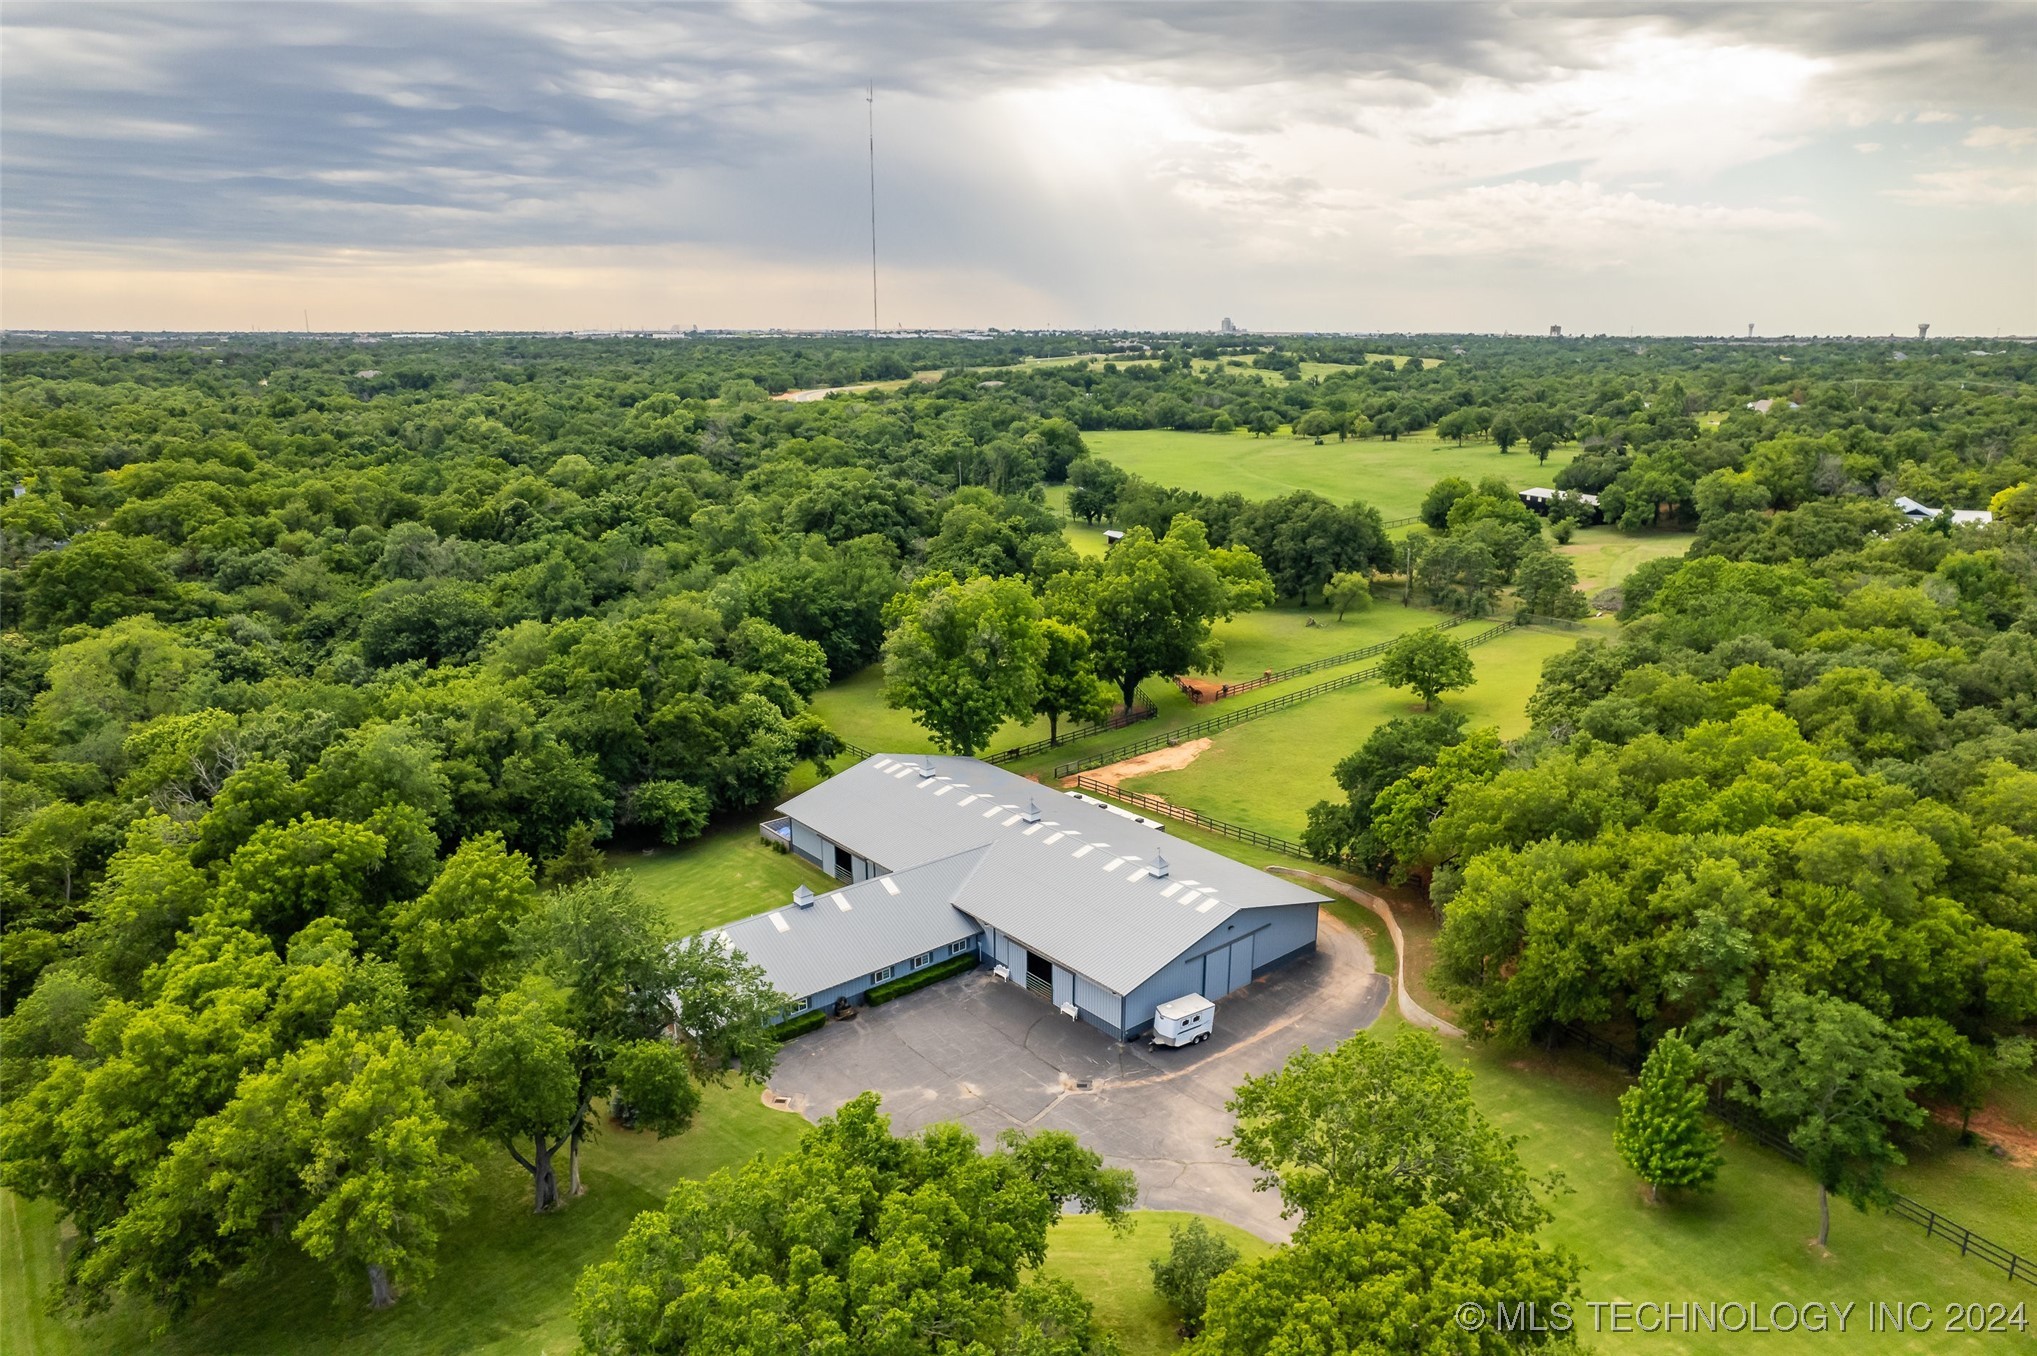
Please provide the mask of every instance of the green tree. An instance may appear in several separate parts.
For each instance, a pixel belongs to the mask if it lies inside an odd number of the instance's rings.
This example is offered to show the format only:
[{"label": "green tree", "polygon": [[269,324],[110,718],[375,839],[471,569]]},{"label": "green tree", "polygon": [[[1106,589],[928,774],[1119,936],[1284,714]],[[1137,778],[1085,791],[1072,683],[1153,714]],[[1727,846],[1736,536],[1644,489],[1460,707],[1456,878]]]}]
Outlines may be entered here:
[{"label": "green tree", "polygon": [[1906,1096],[1913,1082],[1904,1073],[1896,1039],[1883,1022],[1868,1010],[1842,999],[1784,988],[1771,995],[1767,1008],[1743,1002],[1722,1020],[1720,1032],[1705,1042],[1701,1051],[1706,1066],[1726,1081],[1728,1093],[1783,1129],[1819,1185],[1819,1247],[1830,1243],[1830,1195],[1836,1192],[1862,1210],[1883,1195],[1885,1169],[1906,1161],[1890,1137],[1891,1128],[1922,1125],[1926,1113]]},{"label": "green tree", "polygon": [[1512,446],[1521,440],[1522,434],[1519,425],[1511,414],[1501,414],[1494,419],[1489,428],[1489,435],[1503,454],[1510,452]]},{"label": "green tree", "polygon": [[1334,609],[1338,620],[1342,621],[1349,610],[1356,609],[1361,611],[1369,609],[1372,601],[1369,576],[1361,572],[1345,572],[1334,575],[1322,588],[1325,603]]},{"label": "green tree", "polygon": [[1703,1189],[1713,1182],[1722,1164],[1721,1135],[1706,1116],[1707,1093],[1694,1049],[1676,1032],[1666,1033],[1649,1052],[1636,1085],[1621,1095],[1613,1142],[1624,1163],[1649,1185],[1651,1200],[1660,1200],[1660,1189]]},{"label": "green tree", "polygon": [[1546,1215],[1508,1137],[1491,1125],[1472,1103],[1469,1072],[1447,1059],[1433,1035],[1409,1029],[1384,1042],[1361,1031],[1326,1053],[1302,1049],[1272,1074],[1247,1078],[1227,1104],[1237,1123],[1227,1143],[1239,1157],[1259,1170],[1258,1187],[1278,1189],[1287,1214],[1314,1215],[1346,1193],[1405,1208],[1434,1204],[1459,1224],[1502,1230],[1535,1228]]},{"label": "green tree", "polygon": [[1440,693],[1470,686],[1473,681],[1473,663],[1467,649],[1459,642],[1439,631],[1424,629],[1408,633],[1396,640],[1381,659],[1379,669],[1380,677],[1388,686],[1409,688],[1423,699],[1425,708],[1432,711]]},{"label": "green tree", "polygon": [[676,780],[654,780],[642,783],[635,790],[632,805],[637,822],[655,830],[661,842],[672,845],[698,837],[709,823],[711,804],[707,793],[698,787]]},{"label": "green tree", "polygon": [[1474,486],[1468,480],[1453,476],[1440,479],[1433,483],[1425,495],[1419,512],[1422,522],[1435,532],[1447,531],[1450,511],[1458,500],[1475,492]]},{"label": "green tree", "polygon": [[1292,1241],[1260,1261],[1233,1268],[1214,1279],[1195,1352],[1200,1356],[1257,1356],[1271,1352],[1362,1352],[1379,1356],[1501,1356],[1522,1351],[1576,1351],[1572,1335],[1547,1330],[1519,1332],[1467,1331],[1458,1316],[1470,1305],[1489,1316],[1504,1308],[1539,1315],[1545,1326],[1564,1304],[1577,1305],[1579,1267],[1573,1256],[1538,1245],[1531,1233],[1464,1223],[1439,1204],[1403,1205],[1398,1198],[1380,1201],[1353,1190],[1339,1194],[1301,1224]]},{"label": "green tree", "polygon": [[1221,664],[1222,646],[1213,635],[1214,622],[1270,600],[1270,584],[1250,550],[1210,548],[1206,529],[1195,519],[1177,516],[1164,538],[1157,539],[1144,527],[1135,527],[1102,559],[1052,581],[1049,597],[1055,616],[1081,627],[1091,638],[1095,671],[1116,685],[1127,708],[1135,703],[1139,683],[1157,673],[1214,672]]},{"label": "green tree", "polygon": [[1523,611],[1533,615],[1567,619],[1581,618],[1589,613],[1589,604],[1577,586],[1576,571],[1569,558],[1538,543],[1523,553],[1515,571],[1515,586]]},{"label": "green tree", "polygon": [[1235,1246],[1211,1230],[1200,1217],[1194,1217],[1184,1226],[1169,1226],[1170,1247],[1167,1257],[1150,1261],[1155,1292],[1180,1318],[1183,1326],[1190,1334],[1199,1330],[1207,1306],[1210,1283],[1237,1263],[1241,1255]]},{"label": "green tree", "polygon": [[445,863],[429,889],[400,908],[395,918],[396,956],[416,997],[431,1011],[470,1010],[483,991],[506,974],[515,961],[517,932],[539,905],[530,859],[505,847],[499,834],[488,832],[466,841]]},{"label": "green tree", "polygon": [[1077,720],[1098,721],[1110,716],[1116,698],[1111,686],[1098,678],[1093,667],[1089,637],[1080,628],[1054,618],[1043,618],[1039,628],[1045,644],[1041,662],[1039,694],[1033,708],[1050,722],[1050,744],[1058,744],[1058,722],[1065,717]]},{"label": "green tree", "polygon": [[885,698],[892,706],[909,710],[942,750],[973,757],[1006,721],[1030,715],[1039,696],[1042,662],[1046,648],[1039,602],[1021,580],[978,577],[959,583],[943,572],[924,576],[897,602],[895,626],[885,644]]},{"label": "green tree", "polygon": [[1136,1194],[1129,1172],[1109,1168],[1065,1133],[1006,1133],[989,1153],[960,1125],[935,1125],[910,1138],[896,1138],[868,1092],[809,1130],[797,1151],[677,1184],[660,1209],[639,1214],[609,1259],[586,1270],[576,1287],[575,1314],[582,1346],[595,1356],[721,1351],[978,1352],[1000,1356],[1097,1356],[1114,1349],[1072,1286],[1039,1278],[1050,1230],[1070,1204],[1119,1222]]}]

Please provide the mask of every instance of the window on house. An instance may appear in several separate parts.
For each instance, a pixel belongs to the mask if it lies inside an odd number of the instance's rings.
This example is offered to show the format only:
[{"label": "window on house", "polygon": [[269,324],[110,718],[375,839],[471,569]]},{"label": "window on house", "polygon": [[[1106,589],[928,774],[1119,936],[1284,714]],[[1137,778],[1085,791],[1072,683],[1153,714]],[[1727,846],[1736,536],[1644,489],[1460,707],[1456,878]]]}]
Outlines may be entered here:
[{"label": "window on house", "polygon": [[922,954],[913,958],[911,964],[914,969],[922,967],[931,963],[934,958],[934,953],[930,951]]},{"label": "window on house", "polygon": [[793,1015],[810,1010],[810,998],[800,998],[786,1005],[785,1010],[786,1015]]},{"label": "window on house", "polygon": [[896,967],[887,966],[870,974],[869,978],[873,984],[885,982],[892,978]]},{"label": "window on house", "polygon": [[948,950],[950,955],[960,954],[972,948],[975,944],[974,939],[964,939],[950,944]]}]

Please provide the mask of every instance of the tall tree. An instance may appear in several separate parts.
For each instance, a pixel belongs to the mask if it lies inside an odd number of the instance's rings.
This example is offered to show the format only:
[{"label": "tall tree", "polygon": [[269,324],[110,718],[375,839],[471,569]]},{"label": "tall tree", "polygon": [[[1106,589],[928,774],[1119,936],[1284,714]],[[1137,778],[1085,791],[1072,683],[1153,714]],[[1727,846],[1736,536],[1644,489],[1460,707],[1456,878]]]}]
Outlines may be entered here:
[{"label": "tall tree", "polygon": [[1390,686],[1410,688],[1423,699],[1425,708],[1433,711],[1438,696],[1443,692],[1467,687],[1473,682],[1473,663],[1465,646],[1444,633],[1430,628],[1408,633],[1396,640],[1381,659],[1379,670],[1381,680]]},{"label": "tall tree", "polygon": [[1707,1094],[1695,1051],[1676,1031],[1665,1034],[1648,1053],[1636,1085],[1621,1095],[1613,1142],[1624,1163],[1649,1185],[1651,1200],[1659,1200],[1661,1189],[1700,1189],[1710,1185],[1720,1170],[1722,1137],[1706,1116]]},{"label": "tall tree", "polygon": [[1138,685],[1152,675],[1214,671],[1221,665],[1222,645],[1212,634],[1215,621],[1270,601],[1270,585],[1255,555],[1240,548],[1211,549],[1203,523],[1179,515],[1161,539],[1136,526],[1102,559],[1052,581],[1048,599],[1056,617],[1080,626],[1091,638],[1096,672],[1117,686],[1128,709],[1135,702]]},{"label": "tall tree", "polygon": [[982,749],[1007,720],[1029,717],[1039,696],[1042,661],[1048,644],[1041,631],[1041,605],[1022,580],[976,577],[960,584],[944,572],[924,576],[894,604],[895,625],[885,644],[885,697],[891,705],[911,711],[941,749],[967,757]]},{"label": "tall tree", "polygon": [[1742,1002],[1701,1049],[1706,1066],[1726,1081],[1728,1094],[1784,1129],[1792,1145],[1801,1152],[1819,1188],[1819,1247],[1830,1243],[1830,1195],[1836,1192],[1862,1210],[1883,1195],[1886,1169],[1906,1161],[1890,1137],[1891,1128],[1921,1125],[1926,1113],[1906,1096],[1911,1088],[1894,1035],[1874,1013],[1842,999],[1783,988],[1770,996],[1767,1008]]},{"label": "tall tree", "polygon": [[1050,720],[1050,744],[1058,744],[1058,725],[1062,718],[1096,721],[1109,716],[1116,697],[1110,685],[1099,679],[1094,669],[1089,638],[1079,627],[1054,618],[1045,618],[1040,627],[1044,645],[1039,693],[1033,709]]}]

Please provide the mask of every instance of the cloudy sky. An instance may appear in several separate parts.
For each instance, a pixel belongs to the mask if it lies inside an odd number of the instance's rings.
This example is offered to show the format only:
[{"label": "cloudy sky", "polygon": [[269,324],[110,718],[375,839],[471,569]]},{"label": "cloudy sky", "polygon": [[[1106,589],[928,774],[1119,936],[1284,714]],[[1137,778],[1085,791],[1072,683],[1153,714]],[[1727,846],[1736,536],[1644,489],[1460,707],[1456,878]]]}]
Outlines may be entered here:
[{"label": "cloudy sky", "polygon": [[868,325],[870,300],[865,82],[875,81],[881,323],[891,325],[1114,326],[1430,330],[1721,333],[1755,323],[1763,333],[2037,333],[2037,6],[1940,3],[1659,7],[1413,4],[199,4],[8,3],[0,33],[0,322],[14,328],[289,328],[346,329]]}]

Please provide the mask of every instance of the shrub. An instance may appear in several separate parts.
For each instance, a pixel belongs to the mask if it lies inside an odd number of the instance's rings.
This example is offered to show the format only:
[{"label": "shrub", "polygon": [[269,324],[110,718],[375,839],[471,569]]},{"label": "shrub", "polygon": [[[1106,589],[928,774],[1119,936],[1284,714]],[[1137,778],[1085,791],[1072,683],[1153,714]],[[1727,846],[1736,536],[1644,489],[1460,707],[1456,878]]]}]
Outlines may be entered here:
[{"label": "shrub", "polygon": [[949,977],[975,968],[979,963],[979,956],[974,951],[926,967],[912,973],[873,987],[863,997],[868,1006],[876,1006]]},{"label": "shrub", "polygon": [[1183,1226],[1170,1228],[1170,1250],[1167,1259],[1151,1261],[1155,1293],[1181,1317],[1184,1327],[1191,1333],[1199,1329],[1206,1309],[1208,1289],[1212,1280],[1238,1262],[1240,1255],[1236,1247],[1210,1230],[1200,1217]]},{"label": "shrub", "polygon": [[820,1009],[810,1009],[778,1024],[772,1031],[773,1036],[780,1042],[788,1041],[824,1025],[828,1019],[827,1011]]}]

